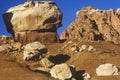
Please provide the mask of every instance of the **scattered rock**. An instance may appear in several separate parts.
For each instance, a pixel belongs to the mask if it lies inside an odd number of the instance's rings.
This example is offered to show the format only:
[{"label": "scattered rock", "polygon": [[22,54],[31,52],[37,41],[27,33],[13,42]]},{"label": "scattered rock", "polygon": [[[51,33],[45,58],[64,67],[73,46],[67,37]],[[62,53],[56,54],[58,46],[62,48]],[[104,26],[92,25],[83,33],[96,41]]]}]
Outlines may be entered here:
[{"label": "scattered rock", "polygon": [[57,79],[63,80],[68,79],[70,79],[72,76],[72,74],[68,65],[63,63],[64,64],[59,64],[54,66],[50,71],[51,76]]},{"label": "scattered rock", "polygon": [[86,45],[82,45],[80,48],[79,52],[81,52],[87,49],[88,46]]},{"label": "scattered rock", "polygon": [[85,73],[81,76],[83,76],[84,80],[90,80],[91,78],[90,74],[86,73]]},{"label": "scattered rock", "polygon": [[71,50],[77,52],[79,52],[79,47],[75,45],[73,45],[72,47],[71,45]]},{"label": "scattered rock", "polygon": [[0,41],[5,41],[9,39],[12,39],[12,37],[4,35],[0,36]]},{"label": "scattered rock", "polygon": [[44,2],[40,2],[36,1],[31,3],[32,6],[29,6],[28,2],[27,2],[23,4],[18,5],[9,9],[6,13],[3,14],[4,21],[7,27],[8,32],[12,34],[16,41],[19,41],[23,43],[26,43],[38,41],[46,43],[49,42],[47,43],[58,42],[59,40],[59,36],[57,34],[57,30],[62,24],[62,14],[60,10],[54,2],[50,2],[48,1]]},{"label": "scattered rock", "polygon": [[70,50],[76,52],[77,53],[78,52],[91,51],[96,51],[96,49],[91,45],[83,45],[79,46],[75,44],[67,44],[69,45],[65,45],[64,48],[67,48],[65,49],[70,48]]},{"label": "scattered rock", "polygon": [[29,60],[33,58],[40,57],[42,54],[47,52],[47,48],[44,46],[46,45],[44,45],[39,42],[34,42],[30,43],[26,45],[25,46],[23,56],[24,56],[23,59],[25,60]]},{"label": "scattered rock", "polygon": [[104,64],[100,65],[97,69],[96,67],[96,72],[97,76],[108,76],[119,75],[119,70],[114,64],[106,63],[108,64]]},{"label": "scattered rock", "polygon": [[4,51],[8,52],[12,51],[12,46],[8,44],[4,44],[6,45],[1,45],[0,48],[0,52]]},{"label": "scattered rock", "polygon": [[53,64],[48,58],[44,58],[40,60],[40,64],[44,67],[46,68],[50,68],[50,67],[54,66],[54,62]]},{"label": "scattered rock", "polygon": [[14,52],[15,51],[21,51],[22,45],[20,42],[15,42],[10,44],[12,47]]},{"label": "scattered rock", "polygon": [[94,47],[90,45],[88,48],[88,51],[90,51],[94,50]]},{"label": "scattered rock", "polygon": [[7,44],[13,42],[14,42],[12,37],[4,35],[3,35],[1,36],[0,37],[0,45],[3,44]]}]

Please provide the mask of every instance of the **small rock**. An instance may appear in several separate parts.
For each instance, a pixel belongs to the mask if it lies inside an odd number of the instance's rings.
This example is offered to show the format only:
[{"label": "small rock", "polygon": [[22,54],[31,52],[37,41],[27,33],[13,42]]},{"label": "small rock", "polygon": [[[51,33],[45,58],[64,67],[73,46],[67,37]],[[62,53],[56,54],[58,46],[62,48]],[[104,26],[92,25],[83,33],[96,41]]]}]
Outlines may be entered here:
[{"label": "small rock", "polygon": [[84,80],[90,80],[91,78],[90,74],[86,73],[85,73],[81,76],[83,76]]},{"label": "small rock", "polygon": [[48,58],[44,58],[40,60],[40,64],[44,67],[46,68],[50,68],[50,67],[54,66],[54,62],[53,64]]},{"label": "small rock", "polygon": [[76,80],[78,79],[72,78],[70,79],[72,80]]},{"label": "small rock", "polygon": [[22,44],[18,42],[13,42],[15,43],[11,43],[11,46],[14,48],[12,49],[16,51],[17,50],[21,50]]},{"label": "small rock", "polygon": [[47,52],[47,48],[44,46],[46,45],[44,45],[39,42],[32,42],[34,43],[30,43],[26,45],[25,46],[23,56],[24,56],[23,59],[25,60],[29,60],[36,56],[36,57],[42,55],[42,54]]},{"label": "small rock", "polygon": [[114,64],[106,63],[108,64],[103,64],[99,66],[96,70],[97,77],[98,76],[108,76],[119,75],[119,70]]},{"label": "small rock", "polygon": [[72,76],[72,72],[71,74],[70,68],[67,64],[63,63],[64,64],[59,64],[54,66],[50,71],[51,76],[57,79],[63,80],[68,79],[70,79]]},{"label": "small rock", "polygon": [[92,51],[94,48],[94,47],[90,45],[88,48],[88,51]]},{"label": "small rock", "polygon": [[50,70],[50,68],[40,67],[36,68],[35,67],[34,71],[38,71],[49,72]]},{"label": "small rock", "polygon": [[12,50],[12,46],[8,44],[4,44],[6,45],[1,45],[0,48],[0,52],[5,51],[10,52]]},{"label": "small rock", "polygon": [[77,52],[79,52],[79,47],[75,45],[71,47],[71,50]]},{"label": "small rock", "polygon": [[79,52],[81,52],[87,49],[87,45],[82,45],[80,48]]}]

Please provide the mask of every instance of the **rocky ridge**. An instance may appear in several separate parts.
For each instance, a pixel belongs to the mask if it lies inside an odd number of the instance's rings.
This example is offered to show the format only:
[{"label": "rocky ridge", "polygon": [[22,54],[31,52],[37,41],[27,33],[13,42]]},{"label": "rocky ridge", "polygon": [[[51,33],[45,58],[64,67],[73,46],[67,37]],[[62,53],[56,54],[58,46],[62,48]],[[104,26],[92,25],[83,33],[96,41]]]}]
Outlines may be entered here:
[{"label": "rocky ridge", "polygon": [[120,9],[117,9],[117,11],[111,10],[113,9],[107,10],[100,10],[95,8],[91,6],[87,6],[89,7],[85,7],[81,9],[81,10],[76,13],[76,17],[75,21],[71,23],[68,27],[61,35],[61,39],[78,39],[88,41],[111,41],[117,44],[119,44],[120,42],[120,16],[119,18],[120,14]]}]

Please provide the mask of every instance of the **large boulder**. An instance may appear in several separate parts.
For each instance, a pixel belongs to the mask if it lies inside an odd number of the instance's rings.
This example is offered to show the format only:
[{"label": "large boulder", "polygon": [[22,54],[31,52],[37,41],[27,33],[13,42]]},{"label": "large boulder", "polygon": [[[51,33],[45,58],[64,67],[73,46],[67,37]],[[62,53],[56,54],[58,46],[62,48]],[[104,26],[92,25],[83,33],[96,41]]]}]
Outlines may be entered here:
[{"label": "large boulder", "polygon": [[78,39],[86,41],[111,41],[117,44],[119,44],[120,42],[120,17],[118,16],[120,16],[119,12],[120,14],[120,9],[116,10],[118,11],[110,10],[100,10],[95,8],[91,6],[87,6],[89,7],[85,7],[81,9],[81,10],[77,12],[76,17],[77,17],[74,22],[71,23],[66,30],[62,33],[61,38],[64,39]]},{"label": "large boulder", "polygon": [[64,63],[56,65],[53,67],[52,68],[50,71],[51,76],[57,79],[63,80],[68,79],[69,79],[73,76],[72,75],[70,68],[67,64]]},{"label": "large boulder", "polygon": [[106,64],[104,64],[100,65],[97,69],[96,67],[96,72],[97,76],[108,76],[119,75],[119,70],[115,65],[108,63]]},{"label": "large boulder", "polygon": [[39,42],[31,42],[33,43],[26,44],[24,47],[23,59],[26,60],[37,59],[38,58],[39,59],[42,54],[47,52],[47,48],[44,46],[46,45],[44,45]]},{"label": "large boulder", "polygon": [[[49,42],[48,38],[50,38],[50,36],[53,36],[51,38],[55,38],[55,39],[53,39],[53,42],[55,42],[55,40],[58,41],[58,38],[57,38],[58,36],[56,32],[58,28],[62,25],[61,22],[62,22],[62,14],[61,12],[57,6],[54,2],[51,2],[51,1],[42,1],[42,2],[38,2],[36,1],[36,2],[31,2],[31,3],[30,2],[27,2],[23,4],[20,4],[20,5],[11,8],[7,12],[3,14],[4,21],[7,27],[8,32],[11,33],[17,41],[26,42],[26,41],[30,41],[31,43],[32,41],[40,41],[41,39],[42,41],[46,41],[46,42]],[[47,39],[46,40],[42,40],[42,38],[47,36]],[[31,38],[34,38],[34,39],[31,39]],[[42,36],[41,38],[40,36]],[[46,41],[46,40],[48,40],[48,41]],[[25,37],[23,38],[23,37]],[[36,36],[35,35],[36,35]],[[49,37],[48,36],[49,36]],[[57,40],[56,40],[57,39]]]}]

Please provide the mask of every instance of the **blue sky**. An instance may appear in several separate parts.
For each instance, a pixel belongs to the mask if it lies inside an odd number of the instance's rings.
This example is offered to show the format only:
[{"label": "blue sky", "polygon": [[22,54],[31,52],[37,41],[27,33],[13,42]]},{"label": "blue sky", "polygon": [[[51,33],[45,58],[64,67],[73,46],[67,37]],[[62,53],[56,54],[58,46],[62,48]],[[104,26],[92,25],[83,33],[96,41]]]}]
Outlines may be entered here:
[{"label": "blue sky", "polygon": [[[51,0],[55,2],[56,2],[56,3],[62,12],[63,14],[63,18],[62,22],[63,26],[61,26],[58,30],[58,34],[60,35],[62,31],[68,27],[71,22],[75,20],[76,16],[76,12],[82,8],[87,6],[91,6],[90,5],[95,7],[99,9],[107,10],[108,9],[112,9],[117,10],[115,9],[120,8],[120,0]],[[26,1],[28,0],[2,0],[0,3],[0,35],[10,35],[7,31],[5,25],[3,21],[2,14],[6,12],[10,7],[15,6],[19,4],[21,4],[25,2]],[[41,0],[37,0],[39,1]]]}]

